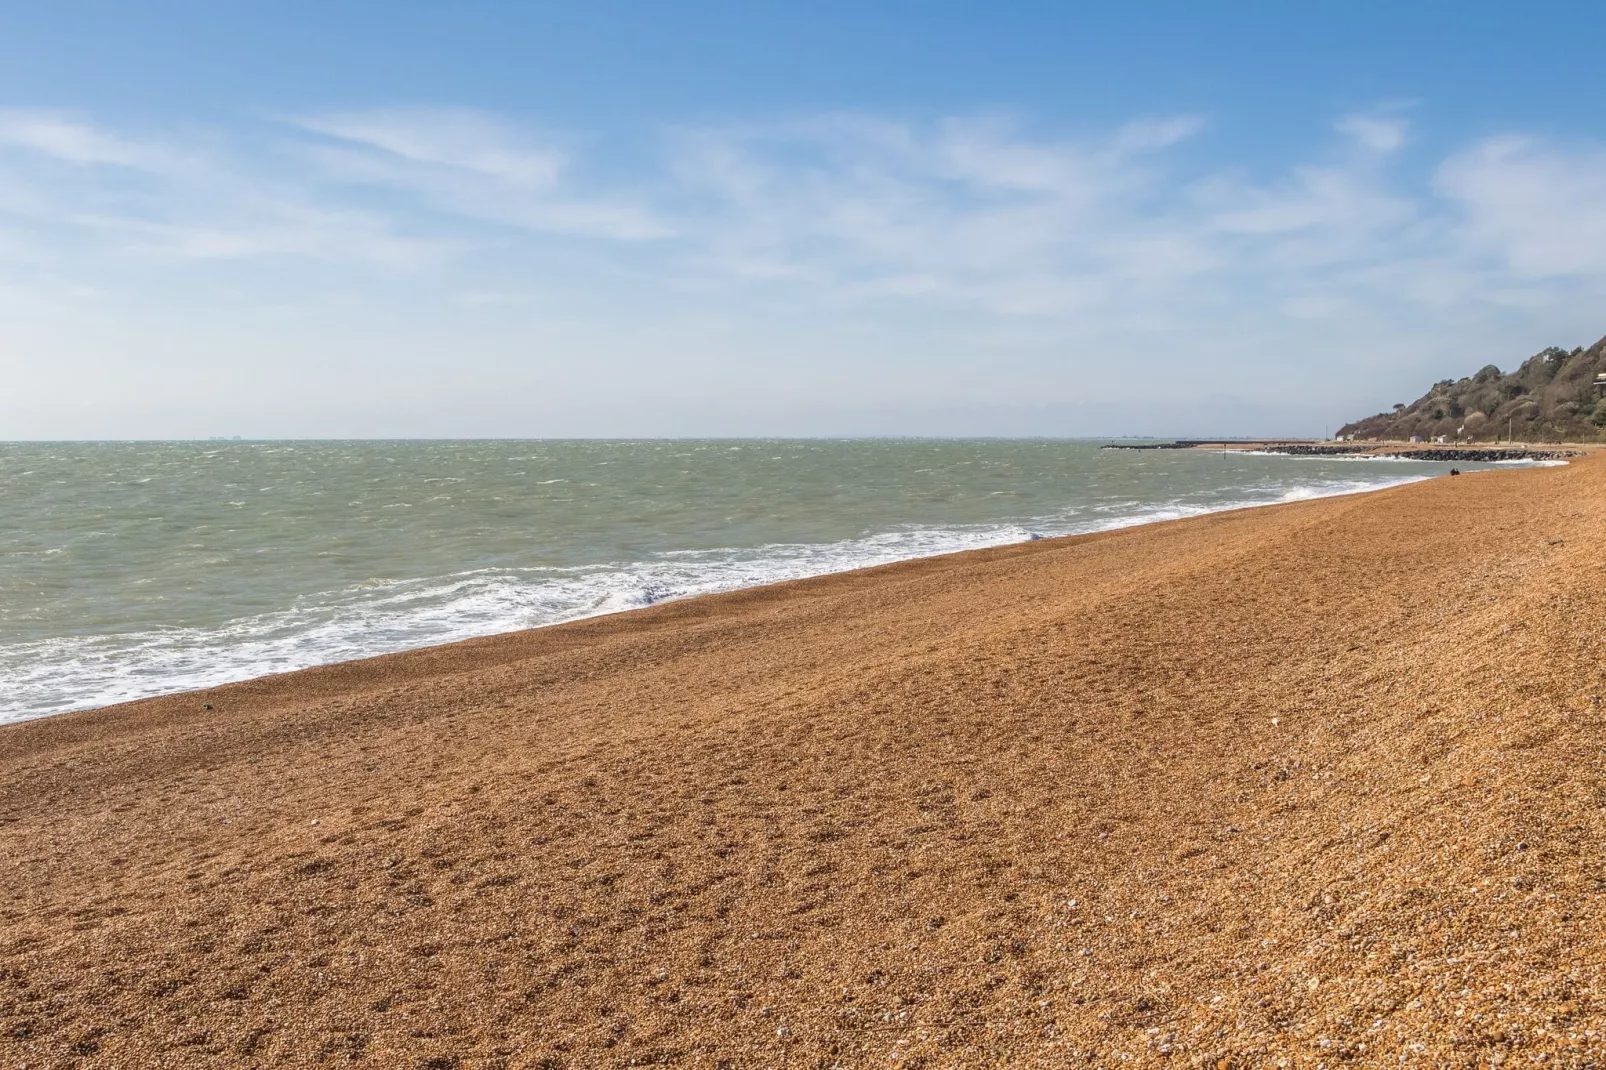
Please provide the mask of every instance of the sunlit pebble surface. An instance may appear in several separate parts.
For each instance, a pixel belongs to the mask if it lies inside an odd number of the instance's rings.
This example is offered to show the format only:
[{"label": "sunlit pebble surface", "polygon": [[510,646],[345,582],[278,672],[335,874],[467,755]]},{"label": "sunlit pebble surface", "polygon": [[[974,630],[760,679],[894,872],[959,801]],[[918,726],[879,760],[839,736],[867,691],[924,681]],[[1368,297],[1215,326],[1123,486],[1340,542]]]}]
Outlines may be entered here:
[{"label": "sunlit pebble surface", "polygon": [[1606,464],[1591,458],[1560,469],[1500,472],[811,580],[0,729],[0,1065],[539,1066],[1592,1065],[1602,1051],[1602,727]]}]

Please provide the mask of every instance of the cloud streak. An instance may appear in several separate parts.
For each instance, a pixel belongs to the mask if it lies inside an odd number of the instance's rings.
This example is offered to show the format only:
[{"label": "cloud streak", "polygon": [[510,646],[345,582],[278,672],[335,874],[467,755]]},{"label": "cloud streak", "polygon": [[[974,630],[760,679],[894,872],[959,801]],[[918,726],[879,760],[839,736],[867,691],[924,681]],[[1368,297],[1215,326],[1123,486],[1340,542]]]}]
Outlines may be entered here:
[{"label": "cloud streak", "polygon": [[759,124],[685,127],[665,131],[660,150],[618,179],[617,147],[543,132],[492,114],[462,108],[398,108],[305,115],[268,123],[245,138],[214,131],[152,140],[60,111],[0,108],[0,271],[53,250],[69,275],[72,255],[210,261],[301,258],[397,271],[464,263],[488,247],[549,257],[574,250],[676,291],[734,296],[750,288],[860,307],[926,308],[1117,329],[1133,323],[1225,322],[1275,309],[1300,318],[1420,303],[1423,308],[1509,304],[1514,293],[1537,308],[1553,293],[1606,290],[1606,149],[1508,136],[1466,144],[1421,174],[1397,160],[1412,134],[1405,119],[1377,112],[1339,117],[1326,158],[1293,160],[1261,176],[1179,149],[1208,137],[1210,126],[1196,115],[1149,117],[1081,138],[1047,135],[1003,116],[970,116],[915,123],[862,114],[828,114]]},{"label": "cloud streak", "polygon": [[107,166],[165,173],[175,169],[177,159],[164,150],[110,133],[92,124],[67,113],[40,109],[0,108],[0,150],[20,151],[70,164]]},{"label": "cloud streak", "polygon": [[1436,170],[1435,189],[1459,210],[1463,225],[1455,235],[1466,253],[1489,258],[1503,270],[1523,281],[1606,276],[1606,148],[1585,145],[1565,151],[1530,138],[1502,137],[1482,141],[1450,157]]},{"label": "cloud streak", "polygon": [[554,186],[567,162],[566,154],[482,113],[464,109],[399,109],[368,112],[335,113],[292,120],[302,129],[414,164],[473,173],[513,187],[548,189]]},{"label": "cloud streak", "polygon": [[1338,131],[1354,140],[1358,145],[1378,153],[1391,153],[1402,147],[1407,140],[1408,124],[1402,119],[1371,115],[1349,115],[1340,119],[1334,126]]},{"label": "cloud streak", "polygon": [[1200,123],[1188,118],[1131,125],[1087,143],[1030,137],[1014,123],[998,119],[954,119],[923,128],[854,116],[835,116],[765,128],[722,128],[681,131],[672,141],[671,173],[695,220],[682,228],[698,237],[701,266],[737,278],[807,280],[861,294],[903,295],[1008,313],[1033,314],[1084,310],[1112,288],[1189,277],[1213,265],[1213,254],[1199,242],[1203,230],[1168,207],[1157,153],[1198,131]]},{"label": "cloud streak", "polygon": [[577,235],[628,242],[665,238],[672,232],[669,225],[638,199],[577,189],[578,182],[568,181],[573,162],[569,151],[489,115],[463,109],[399,109],[341,113],[297,119],[291,124],[330,143],[307,147],[324,180],[351,188],[380,187],[404,193],[435,212],[536,232]]}]

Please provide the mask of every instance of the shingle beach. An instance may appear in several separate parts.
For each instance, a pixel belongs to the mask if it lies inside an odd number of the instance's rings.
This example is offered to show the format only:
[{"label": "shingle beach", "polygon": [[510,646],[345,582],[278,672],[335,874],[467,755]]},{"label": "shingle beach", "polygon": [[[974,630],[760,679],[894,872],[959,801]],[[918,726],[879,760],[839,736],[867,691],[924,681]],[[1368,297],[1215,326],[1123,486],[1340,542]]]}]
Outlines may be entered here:
[{"label": "shingle beach", "polygon": [[746,1067],[1588,1065],[1606,1059],[1606,459],[1594,455],[1562,467],[1472,473],[1366,494],[1226,513],[838,574],[0,728],[0,1066]]}]

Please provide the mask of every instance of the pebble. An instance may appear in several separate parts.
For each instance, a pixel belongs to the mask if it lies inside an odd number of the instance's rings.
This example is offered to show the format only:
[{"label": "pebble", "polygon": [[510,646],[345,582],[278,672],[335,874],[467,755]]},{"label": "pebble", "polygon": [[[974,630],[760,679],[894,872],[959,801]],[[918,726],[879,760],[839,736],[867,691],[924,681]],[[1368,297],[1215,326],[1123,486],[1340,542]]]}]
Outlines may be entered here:
[{"label": "pebble", "polygon": [[[26,775],[32,798],[0,816],[0,838],[62,870],[36,873],[18,918],[0,918],[0,944],[34,931],[53,941],[0,956],[60,1011],[39,1012],[41,1065],[66,1065],[109,970],[141,974],[140,989],[193,976],[190,986],[120,1018],[100,1057],[153,1065],[193,1033],[221,1054],[263,1025],[263,1065],[313,1051],[339,1020],[381,1061],[429,1019],[459,1022],[489,1045],[495,980],[528,971],[539,992],[519,1026],[550,1037],[568,1066],[621,1065],[652,1051],[763,1048],[802,1067],[884,1062],[901,1032],[933,1065],[1062,1065],[1085,1052],[1110,1065],[1216,1065],[1387,1065],[1418,1040],[1422,1067],[1459,1055],[1521,1065],[1599,1024],[1598,807],[1600,744],[1589,685],[1597,668],[1606,523],[1606,470],[1591,462],[1533,477],[1511,472],[1468,485],[1566,488],[1555,507],[1516,493],[1441,523],[1406,527],[1445,492],[1427,486],[1353,502],[1301,504],[1349,540],[1331,564],[1356,587],[1310,586],[1292,554],[1307,542],[1267,541],[1276,574],[1253,597],[1283,615],[1254,619],[1243,635],[1244,667],[1193,631],[1244,607],[1261,563],[1211,556],[1208,571],[1179,566],[1194,582],[1167,608],[1119,586],[1131,651],[1073,612],[1082,574],[1064,580],[1068,643],[1030,606],[1024,629],[974,649],[936,614],[918,624],[938,649],[903,668],[868,635],[869,669],[847,642],[818,650],[787,629],[772,662],[751,662],[747,624],[722,644],[680,646],[666,671],[620,624],[585,624],[626,655],[628,696],[664,687],[640,712],[573,681],[551,703],[585,727],[606,707],[628,738],[564,760],[600,776],[584,796],[546,763],[574,743],[570,721],[524,723],[519,748],[468,706],[503,684],[534,687],[523,664],[386,693],[404,718],[351,718],[352,748],[308,776],[295,741],[264,743],[251,713],[222,764],[153,717],[134,722],[163,757],[134,782],[86,769],[98,746],[123,770],[119,720],[101,742],[49,743],[70,766],[0,750],[0,773]],[[217,808],[253,814],[264,800],[286,815],[315,801],[343,815],[312,873],[298,837],[216,837]],[[1550,516],[1581,555],[1578,573],[1546,572],[1523,537],[1495,538]],[[794,641],[805,658],[838,656],[851,700],[790,674]],[[1057,597],[1042,553],[1009,560],[1022,597]],[[1491,624],[1520,601],[1537,640],[1532,655],[1493,638]],[[1227,711],[1292,708],[1302,732],[1270,739]],[[1426,753],[1459,789],[1413,794]],[[1139,694],[1148,712],[1138,728],[1096,709]],[[1280,532],[1277,510],[1199,526]],[[275,901],[335,908],[279,929]],[[796,1045],[776,1006],[746,1017],[774,994],[807,1024]],[[758,780],[785,775],[796,805],[777,806]],[[431,704],[460,719],[450,733],[417,718]],[[716,702],[677,675],[720,675]],[[1143,1017],[1099,1017],[1153,992]],[[1065,885],[1088,888],[1100,913],[1083,915]],[[657,813],[667,822],[655,839],[625,838]],[[1408,597],[1421,570],[1437,578],[1432,598]],[[1508,837],[1524,826],[1548,837],[1546,851]],[[994,803],[980,816],[959,801],[989,788]],[[159,821],[121,804],[166,799]],[[1069,550],[1114,554],[1125,534]],[[301,989],[275,965],[311,962]],[[808,838],[827,819],[845,831],[840,841]],[[484,879],[504,871],[520,876],[515,895]],[[1361,574],[1371,543],[1393,564]],[[992,702],[991,672],[1021,694]],[[132,908],[116,921],[101,916],[115,895]],[[909,939],[941,915],[943,938]],[[1330,767],[1334,778],[1309,792],[1307,773]],[[1123,835],[1090,842],[1106,816]],[[608,657],[581,667],[606,685]],[[934,1025],[926,1052],[913,1019]],[[1375,537],[1345,518],[1378,519]]]}]

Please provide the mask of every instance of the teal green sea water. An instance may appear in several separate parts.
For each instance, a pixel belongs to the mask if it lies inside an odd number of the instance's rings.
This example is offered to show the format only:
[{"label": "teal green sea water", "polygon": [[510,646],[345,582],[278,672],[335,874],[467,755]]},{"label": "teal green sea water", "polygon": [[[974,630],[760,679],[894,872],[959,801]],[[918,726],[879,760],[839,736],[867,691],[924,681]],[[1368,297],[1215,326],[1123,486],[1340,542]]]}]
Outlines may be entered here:
[{"label": "teal green sea water", "polygon": [[0,444],[0,722],[636,607],[668,599],[946,552],[1258,504],[1358,491],[1444,473],[1447,464],[1180,451],[1101,450],[1095,443],[1055,440],[305,442]]}]

